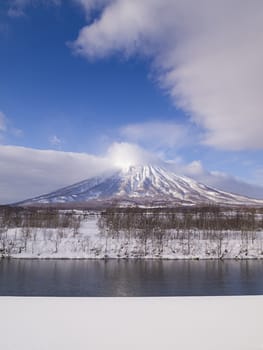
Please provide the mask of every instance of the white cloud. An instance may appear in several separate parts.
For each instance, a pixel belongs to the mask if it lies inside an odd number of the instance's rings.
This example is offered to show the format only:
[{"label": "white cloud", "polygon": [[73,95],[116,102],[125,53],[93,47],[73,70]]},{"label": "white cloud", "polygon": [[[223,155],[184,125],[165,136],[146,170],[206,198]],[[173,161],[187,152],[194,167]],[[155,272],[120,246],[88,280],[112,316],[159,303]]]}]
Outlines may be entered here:
[{"label": "white cloud", "polygon": [[156,163],[168,166],[177,173],[186,175],[202,182],[220,189],[242,194],[258,198],[263,198],[263,187],[251,185],[226,174],[210,172],[204,169],[200,161],[196,161],[186,165],[182,161],[170,163],[163,162],[154,155],[135,145],[127,143],[113,143],[109,148],[105,156],[98,156],[82,153],[64,152],[52,150],[42,150],[13,146],[0,146],[0,203],[10,203],[50,192],[57,189],[100,174],[116,167],[125,167],[131,164],[148,163]]},{"label": "white cloud", "polygon": [[204,177],[204,182],[205,182],[216,188],[224,190],[230,192],[241,194],[246,196],[255,198],[259,199],[263,199],[263,187],[259,185],[253,184],[248,183],[240,179],[225,173],[220,172],[216,171],[212,171],[209,175],[211,176],[207,177]]},{"label": "white cloud", "polygon": [[203,167],[201,160],[196,160],[192,162],[187,164],[180,160],[178,161],[173,161],[169,162],[169,166],[171,170],[194,179],[197,181],[221,190],[259,199],[263,199],[263,187],[259,185],[253,184],[248,183],[238,178],[222,172],[216,171],[209,171]]},{"label": "white cloud", "polygon": [[25,14],[24,9],[28,6],[35,6],[39,4],[46,5],[52,5],[57,6],[61,4],[61,0],[9,0],[9,5],[8,11],[7,13],[9,17],[20,17],[25,16]]},{"label": "white cloud", "polygon": [[20,129],[16,128],[12,126],[12,120],[10,120],[1,110],[0,112],[0,141],[3,140],[4,140],[10,136],[20,137],[23,136],[23,131]]},{"label": "white cloud", "polygon": [[13,146],[0,146],[0,203],[10,203],[46,193],[100,174],[111,169],[118,167],[125,167],[131,164],[135,164],[149,162],[156,162],[156,157],[143,149],[136,145],[125,143],[113,143],[104,156],[96,156],[85,153],[64,152],[55,150],[41,150],[29,148]]},{"label": "white cloud", "polygon": [[13,202],[52,191],[64,186],[69,185],[95,175],[109,168],[109,163],[106,159],[83,153],[64,152],[52,150],[40,150],[28,148],[12,146],[0,146],[0,203],[7,203]]},{"label": "white cloud", "polygon": [[161,148],[179,148],[186,145],[190,143],[189,127],[188,129],[187,126],[178,124],[173,122],[165,122],[155,121],[153,122],[137,123],[124,126],[120,130],[120,134],[128,140],[132,142],[139,143],[153,150],[157,150]]},{"label": "white cloud", "polygon": [[74,0],[75,2],[80,4],[85,10],[89,19],[89,14],[92,10],[100,8],[104,8],[103,7],[113,1],[111,0]]},{"label": "white cloud", "polygon": [[[113,0],[104,7],[99,18],[82,29],[74,45],[76,51],[90,58],[102,57],[115,53],[122,53],[126,55],[141,53],[151,56],[161,85],[169,91],[175,104],[189,113],[193,121],[205,129],[203,143],[217,148],[235,150],[263,148],[263,101],[262,97],[263,85],[263,2],[259,0],[199,0],[197,4],[195,0]],[[87,1],[87,9],[102,5],[97,1]]]},{"label": "white cloud", "polygon": [[22,7],[10,7],[8,10],[8,16],[14,18],[19,17],[23,17],[25,15],[24,11]]},{"label": "white cloud", "polygon": [[157,157],[143,149],[137,145],[124,142],[118,143],[114,142],[109,148],[107,152],[107,157],[111,165],[118,167],[125,168],[131,165],[150,163],[154,162],[155,163],[159,161]]},{"label": "white cloud", "polygon": [[62,145],[63,141],[63,140],[56,135],[54,135],[49,138],[49,142],[51,146],[60,147]]}]

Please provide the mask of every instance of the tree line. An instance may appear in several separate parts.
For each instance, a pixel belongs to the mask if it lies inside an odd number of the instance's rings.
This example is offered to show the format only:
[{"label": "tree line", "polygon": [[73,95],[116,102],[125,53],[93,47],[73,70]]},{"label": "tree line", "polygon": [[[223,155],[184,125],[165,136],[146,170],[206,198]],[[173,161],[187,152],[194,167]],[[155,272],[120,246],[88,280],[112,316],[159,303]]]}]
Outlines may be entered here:
[{"label": "tree line", "polygon": [[239,231],[246,230],[253,231],[263,229],[263,209],[254,207],[252,208],[242,207],[234,208],[215,206],[210,206],[167,208],[108,208],[101,213],[100,220],[100,226],[103,226],[111,231],[118,232],[121,230],[138,229],[147,229],[154,230],[156,227],[164,230],[176,230],[181,231],[190,229],[205,230],[203,231],[211,230],[215,231],[230,230]]},{"label": "tree line", "polygon": [[75,215],[74,211],[62,211],[58,209],[52,208],[19,207],[7,206],[0,206],[0,228],[14,228],[18,227],[23,228],[27,227],[44,228],[76,228],[80,226],[80,216]]}]

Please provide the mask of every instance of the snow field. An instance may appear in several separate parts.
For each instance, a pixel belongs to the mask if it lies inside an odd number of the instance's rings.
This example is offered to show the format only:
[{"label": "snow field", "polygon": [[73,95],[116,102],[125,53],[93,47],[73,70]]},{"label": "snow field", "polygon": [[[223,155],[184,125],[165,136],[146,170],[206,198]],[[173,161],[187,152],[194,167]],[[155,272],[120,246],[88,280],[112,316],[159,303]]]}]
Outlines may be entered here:
[{"label": "snow field", "polygon": [[4,297],[0,298],[1,317],[0,322],[1,348],[7,350],[85,350],[89,349],[96,350],[124,350],[146,349],[153,350],[161,349],[172,350],[263,350],[263,324],[262,320],[263,308],[263,296],[239,296],[237,297],[186,297],[152,298],[19,298]]}]

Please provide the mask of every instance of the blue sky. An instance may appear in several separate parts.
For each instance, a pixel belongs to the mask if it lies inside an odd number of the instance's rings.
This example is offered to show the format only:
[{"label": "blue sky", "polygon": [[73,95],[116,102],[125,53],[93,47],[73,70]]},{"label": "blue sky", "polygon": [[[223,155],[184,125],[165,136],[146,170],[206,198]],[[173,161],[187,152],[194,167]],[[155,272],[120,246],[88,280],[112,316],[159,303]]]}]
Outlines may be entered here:
[{"label": "blue sky", "polygon": [[[213,43],[218,38],[218,48],[222,40],[229,36],[227,30],[234,24],[238,33],[244,26],[243,16],[249,17],[248,9],[241,5],[236,16],[235,7],[219,5],[218,13],[214,15],[218,21],[218,28],[206,19],[213,16],[208,1],[202,0],[199,5],[207,11],[202,31],[196,30],[192,23],[198,23],[199,18],[193,10],[185,9],[182,1],[134,1],[133,5],[126,0],[121,3],[116,0],[69,0],[65,1],[51,0],[11,0],[0,3],[0,146],[2,150],[2,179],[6,189],[2,201],[8,201],[8,186],[14,186],[6,180],[13,168],[8,162],[15,162],[19,154],[19,163],[23,162],[19,148],[24,146],[25,165],[28,160],[27,150],[53,150],[59,159],[61,152],[83,153],[105,159],[111,145],[132,144],[173,163],[176,170],[231,191],[234,179],[238,185],[241,193],[243,181],[262,187],[263,162],[262,151],[262,103],[253,89],[261,87],[263,78],[254,71],[257,67],[253,57],[249,66],[240,60],[245,40],[233,50],[226,43],[225,56],[220,58]],[[29,184],[32,175],[28,169],[24,181],[29,195],[51,189],[60,184],[50,179],[43,186],[43,178],[37,182],[39,186],[32,191]],[[186,18],[183,25],[175,15],[171,22],[170,14],[179,14],[182,10]],[[250,10],[253,21],[258,10],[252,1]],[[256,52],[261,58],[263,46],[255,41]],[[62,179],[61,186],[71,182],[71,177]],[[5,153],[8,146],[12,147],[12,157]],[[150,21],[160,14],[159,23]],[[225,19],[225,28],[220,21],[221,14]],[[49,164],[48,160],[44,157],[41,165]],[[233,76],[229,81],[229,71],[233,72]],[[17,197],[27,196],[27,191]],[[208,60],[216,54],[216,60]],[[256,28],[251,28],[252,36]],[[222,38],[217,35],[223,31]],[[251,46],[249,34],[247,40]],[[218,64],[214,70],[214,61]],[[32,163],[32,169],[38,165]],[[251,187],[245,194],[250,194]],[[235,45],[237,41],[233,34]]]},{"label": "blue sky", "polygon": [[102,136],[116,137],[115,132],[120,126],[129,123],[151,120],[156,118],[173,119],[177,114],[179,118],[182,113],[176,112],[169,99],[159,88],[149,76],[149,66],[146,59],[132,58],[128,60],[122,57],[110,58],[89,62],[82,57],[74,55],[67,43],[76,39],[78,32],[83,25],[83,14],[79,7],[68,4],[58,7],[53,6],[45,7],[28,8],[25,16],[14,18],[4,18],[8,28],[8,33],[2,34],[1,47],[1,108],[16,127],[23,130],[24,137],[18,140],[11,138],[11,142],[30,147],[45,148],[50,146],[49,141],[50,136],[55,135],[64,140],[62,149],[70,151],[102,152],[99,142]]}]

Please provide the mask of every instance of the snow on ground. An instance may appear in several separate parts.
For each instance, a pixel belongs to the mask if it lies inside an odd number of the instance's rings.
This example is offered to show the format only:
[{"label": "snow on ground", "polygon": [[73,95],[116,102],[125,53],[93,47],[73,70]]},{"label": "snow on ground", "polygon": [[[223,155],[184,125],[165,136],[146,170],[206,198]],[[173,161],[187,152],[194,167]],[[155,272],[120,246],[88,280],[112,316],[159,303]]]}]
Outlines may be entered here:
[{"label": "snow on ground", "polygon": [[97,226],[97,220],[94,218],[83,222],[78,232],[68,228],[61,229],[31,228],[26,229],[16,228],[9,229],[0,236],[0,252],[4,257],[23,258],[66,258],[77,259],[90,258],[94,259],[115,258],[174,259],[263,259],[263,230],[255,232],[242,233],[241,231],[222,231],[217,235],[211,238],[207,233],[192,229],[189,238],[179,239],[175,231],[171,230],[164,235],[161,240],[157,238],[151,237],[144,239],[143,235],[137,236],[120,232],[114,236],[100,232]]},{"label": "snow on ground", "polygon": [[102,350],[106,349],[119,350],[161,349],[170,350],[263,350],[263,324],[262,320],[263,308],[263,296],[239,296],[237,297],[184,297],[162,298],[23,298],[0,297],[0,304],[1,315],[0,322],[1,349],[10,350]]}]

